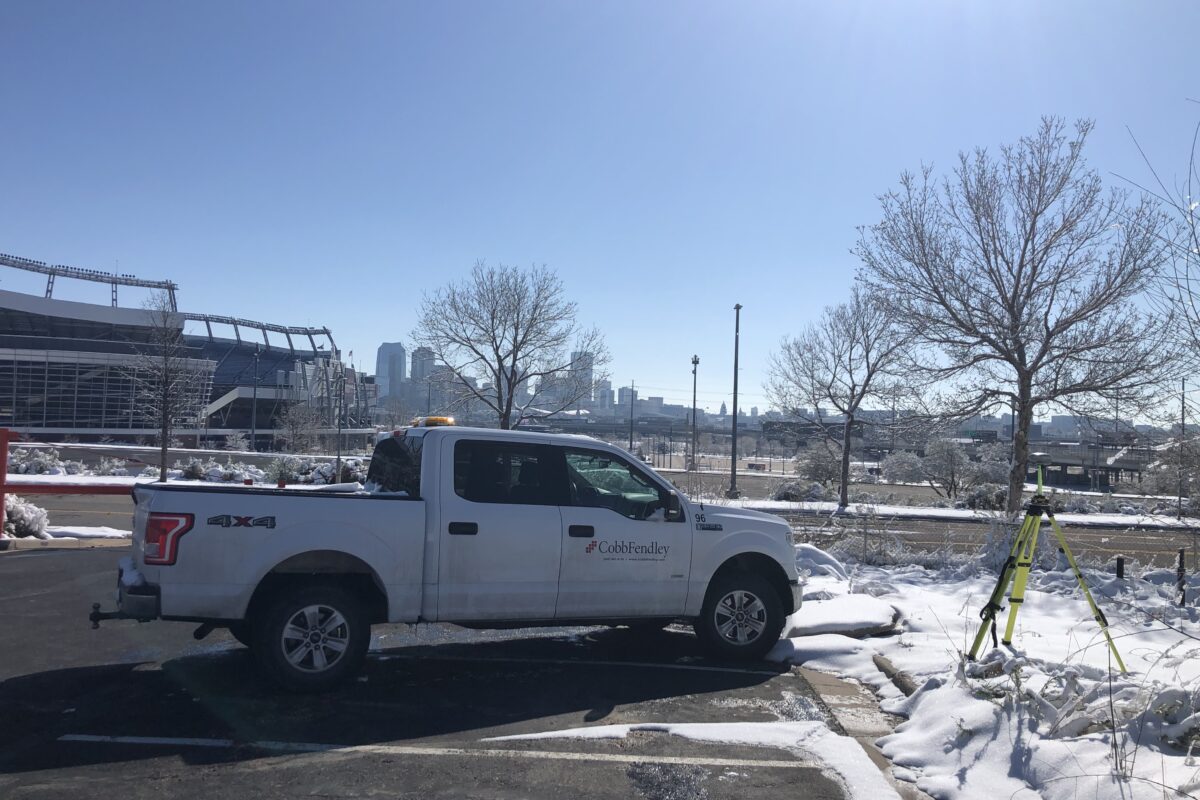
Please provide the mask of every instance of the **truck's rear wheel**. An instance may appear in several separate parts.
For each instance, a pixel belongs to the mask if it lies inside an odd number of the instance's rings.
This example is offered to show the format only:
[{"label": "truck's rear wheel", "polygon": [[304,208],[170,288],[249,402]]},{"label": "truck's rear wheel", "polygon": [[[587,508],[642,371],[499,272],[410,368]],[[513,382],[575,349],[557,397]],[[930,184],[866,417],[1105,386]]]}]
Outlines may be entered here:
[{"label": "truck's rear wheel", "polygon": [[346,680],[360,669],[370,642],[369,625],[360,600],[352,593],[333,585],[313,585],[282,591],[268,603],[250,628],[253,641],[252,651],[269,678],[291,691],[314,692],[327,690]]},{"label": "truck's rear wheel", "polygon": [[778,640],[785,619],[782,602],[768,580],[762,576],[752,572],[732,571],[719,576],[710,584],[700,616],[694,623],[695,632],[705,647],[715,656],[734,659],[761,659]]}]

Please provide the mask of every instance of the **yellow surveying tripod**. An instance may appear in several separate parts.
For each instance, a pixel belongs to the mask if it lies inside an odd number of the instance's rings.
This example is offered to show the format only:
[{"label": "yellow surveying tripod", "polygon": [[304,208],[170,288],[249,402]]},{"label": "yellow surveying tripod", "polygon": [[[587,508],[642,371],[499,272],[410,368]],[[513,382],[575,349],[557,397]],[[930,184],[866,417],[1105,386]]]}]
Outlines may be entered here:
[{"label": "yellow surveying tripod", "polygon": [[1010,553],[1001,570],[999,579],[987,603],[980,612],[982,623],[968,655],[969,660],[974,661],[989,629],[992,635],[993,645],[998,647],[995,616],[1002,608],[1000,603],[1011,582],[1012,590],[1009,600],[1010,611],[1002,644],[1010,645],[1019,608],[1023,602],[1028,576],[1036,551],[1037,541],[1043,515],[1047,517],[1081,589],[1122,673],[1127,671],[1110,634],[1106,617],[1096,604],[1059,526],[1049,502],[1043,491],[1041,465],[1037,469],[1037,492],[1031,500],[1025,517],[1013,543]]}]

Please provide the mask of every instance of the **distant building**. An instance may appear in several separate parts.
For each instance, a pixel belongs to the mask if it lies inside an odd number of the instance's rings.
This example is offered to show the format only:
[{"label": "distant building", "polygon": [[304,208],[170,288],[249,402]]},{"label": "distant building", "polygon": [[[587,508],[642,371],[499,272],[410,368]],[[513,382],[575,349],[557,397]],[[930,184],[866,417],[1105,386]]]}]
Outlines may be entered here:
[{"label": "distant building", "polygon": [[594,355],[588,352],[576,351],[571,354],[572,365],[581,380],[575,385],[586,386],[586,391],[579,399],[580,403],[587,404],[593,400],[594,366]]},{"label": "distant building", "polygon": [[412,354],[410,377],[413,382],[422,382],[429,378],[433,372],[436,362],[436,358],[434,353],[429,347],[417,347]]},{"label": "distant building", "polygon": [[614,393],[612,388],[611,381],[606,380],[596,381],[595,394],[595,406],[601,410],[609,410],[613,408],[614,404]]},{"label": "distant building", "polygon": [[635,388],[622,386],[618,388],[617,404],[621,406],[625,406],[637,401],[637,392]]},{"label": "distant building", "polygon": [[376,384],[379,398],[400,393],[400,384],[404,382],[406,371],[406,350],[402,343],[382,343],[377,350],[376,369]]}]

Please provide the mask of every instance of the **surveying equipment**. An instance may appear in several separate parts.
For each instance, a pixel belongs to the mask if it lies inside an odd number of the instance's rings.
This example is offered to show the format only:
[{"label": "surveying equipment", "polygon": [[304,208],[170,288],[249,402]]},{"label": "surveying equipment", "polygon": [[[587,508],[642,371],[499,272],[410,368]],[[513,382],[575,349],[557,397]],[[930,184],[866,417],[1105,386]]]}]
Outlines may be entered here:
[{"label": "surveying equipment", "polygon": [[1059,526],[1049,502],[1043,492],[1042,469],[1037,465],[1037,492],[1030,501],[1027,512],[1000,573],[999,579],[987,603],[980,612],[982,623],[968,655],[969,660],[974,661],[987,634],[990,630],[994,647],[998,646],[996,630],[996,615],[1003,608],[1000,604],[1011,582],[1012,590],[1009,598],[1010,610],[1003,640],[1003,645],[1010,646],[1018,611],[1023,602],[1028,576],[1036,551],[1037,542],[1043,515],[1048,519],[1060,546],[1102,632],[1121,672],[1125,673],[1126,669],[1109,631],[1106,617],[1096,604]]}]

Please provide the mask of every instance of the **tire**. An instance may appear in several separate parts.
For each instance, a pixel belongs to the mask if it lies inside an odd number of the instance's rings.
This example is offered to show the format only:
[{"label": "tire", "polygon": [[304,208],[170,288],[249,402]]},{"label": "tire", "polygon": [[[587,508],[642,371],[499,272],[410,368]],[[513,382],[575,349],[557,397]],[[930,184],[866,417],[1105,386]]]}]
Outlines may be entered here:
[{"label": "tire", "polygon": [[734,571],[719,575],[709,586],[700,616],[693,624],[696,635],[709,653],[720,658],[739,660],[757,660],[762,658],[778,640],[784,623],[783,605],[775,590],[764,577],[756,573],[741,571]]},{"label": "tire", "polygon": [[360,670],[370,642],[370,631],[363,605],[356,595],[338,586],[326,584],[316,584],[281,591],[267,603],[250,627],[251,649],[265,675],[287,690],[297,692],[318,692],[328,690],[347,680]]},{"label": "tire", "polygon": [[254,644],[249,623],[245,621],[233,622],[227,625],[227,630],[234,639],[247,648],[252,648]]}]

